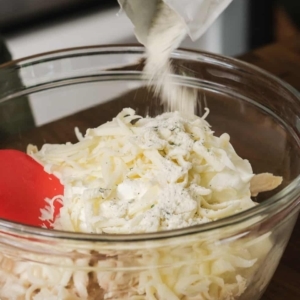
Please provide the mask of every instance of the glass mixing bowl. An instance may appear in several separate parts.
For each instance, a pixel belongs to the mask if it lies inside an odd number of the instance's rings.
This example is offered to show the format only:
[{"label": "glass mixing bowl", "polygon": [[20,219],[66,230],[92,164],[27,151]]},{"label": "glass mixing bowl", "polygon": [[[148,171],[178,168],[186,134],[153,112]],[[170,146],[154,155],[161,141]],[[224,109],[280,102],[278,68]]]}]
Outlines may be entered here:
[{"label": "glass mixing bowl", "polygon": [[[270,172],[284,177],[283,184],[274,191],[262,194],[256,199],[260,204],[249,210],[218,221],[182,229],[156,233],[123,235],[97,235],[55,231],[27,226],[0,219],[0,296],[1,300],[14,299],[66,299],[201,300],[260,299],[278,264],[289,239],[299,211],[300,179],[299,121],[300,111],[299,95],[289,86],[267,73],[237,60],[206,53],[178,50],[171,55],[177,74],[173,78],[177,83],[198,90],[197,111],[202,115],[206,106],[210,109],[209,121],[217,135],[227,131],[238,154],[251,162],[255,173]],[[125,107],[132,107],[140,114],[154,115],[163,111],[159,99],[149,92],[141,75],[144,58],[143,48],[134,46],[107,46],[72,49],[44,54],[8,63],[0,67],[0,148],[12,148],[24,151],[29,143],[39,146],[45,143],[75,142],[74,126],[83,132],[88,128],[97,126],[111,119]]]}]

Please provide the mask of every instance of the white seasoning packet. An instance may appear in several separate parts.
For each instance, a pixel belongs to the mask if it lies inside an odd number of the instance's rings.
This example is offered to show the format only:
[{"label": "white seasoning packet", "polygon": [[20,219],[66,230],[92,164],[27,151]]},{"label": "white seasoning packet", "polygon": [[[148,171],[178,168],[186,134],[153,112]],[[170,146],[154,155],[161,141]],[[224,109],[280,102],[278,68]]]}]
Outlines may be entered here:
[{"label": "white seasoning packet", "polygon": [[166,3],[182,17],[187,26],[188,34],[194,41],[201,37],[208,29],[213,23],[228,6],[233,0],[169,0],[164,0],[165,4]]},{"label": "white seasoning packet", "polygon": [[[187,31],[189,35],[194,41],[201,37],[233,0],[163,0],[170,7],[182,18],[187,27]],[[152,20],[157,10],[157,6],[162,0],[119,0],[118,1],[121,7],[125,12],[135,27],[135,34],[140,43],[146,45],[147,37]]]},{"label": "white seasoning packet", "polygon": [[135,34],[139,42],[144,45],[146,44],[148,33],[153,19],[156,12],[156,8],[159,0],[118,0],[122,10],[124,10],[126,14],[133,24],[135,28]]}]

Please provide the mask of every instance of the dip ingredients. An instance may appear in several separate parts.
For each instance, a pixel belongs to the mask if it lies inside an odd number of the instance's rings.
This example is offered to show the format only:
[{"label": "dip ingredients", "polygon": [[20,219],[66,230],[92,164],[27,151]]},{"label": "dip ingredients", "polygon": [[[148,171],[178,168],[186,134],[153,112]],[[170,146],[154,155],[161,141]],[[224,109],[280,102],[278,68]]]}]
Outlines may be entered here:
[{"label": "dip ingredients", "polygon": [[[226,133],[216,138],[205,119],[209,111],[202,117],[192,116],[188,118],[177,112],[165,113],[154,118],[137,116],[134,110],[127,108],[118,114],[113,120],[94,129],[89,129],[84,137],[77,131],[79,142],[75,144],[55,145],[45,144],[39,152],[35,147],[29,147],[29,154],[44,166],[47,172],[56,175],[64,186],[64,194],[61,198],[64,207],[60,210],[60,216],[53,224],[53,228],[71,231],[93,233],[142,233],[181,228],[221,219],[257,205],[251,200],[250,182],[254,176],[250,163],[237,155],[230,143],[230,137]],[[42,216],[43,222],[53,222],[53,206],[50,201]],[[56,196],[52,201],[60,201]]]},{"label": "dip ingredients", "polygon": [[[179,112],[165,113],[154,118],[137,116],[134,110],[128,108],[121,111],[112,121],[93,129],[89,129],[84,137],[76,128],[79,143],[60,145],[44,145],[40,151],[34,146],[28,146],[28,153],[45,167],[46,171],[56,175],[65,186],[64,195],[47,200],[47,204],[41,215],[41,222],[48,222],[56,229],[91,233],[142,233],[181,228],[220,219],[250,208],[257,204],[251,200],[251,188],[254,195],[264,189],[275,188],[282,180],[269,174],[255,177],[248,161],[241,158],[234,152],[228,133],[216,138],[205,119],[208,113],[201,117],[194,116],[184,117]],[[65,245],[61,256],[61,245],[52,244],[50,253],[49,245],[32,241],[33,252],[19,254],[17,249],[4,249],[0,255],[0,296],[2,300],[82,299],[155,300],[234,300],[246,294],[249,299],[263,287],[264,274],[273,271],[268,267],[260,270],[273,246],[269,233],[254,236],[242,231],[245,224],[240,228],[233,227],[220,229],[213,233],[178,237],[171,240],[136,242],[117,245],[86,242],[84,249],[78,250],[75,244]],[[57,220],[53,220],[53,201],[62,201],[63,207]],[[272,186],[260,185],[260,176],[268,179],[263,181],[272,181]],[[250,185],[258,179],[258,186]],[[275,260],[282,253],[277,250]]]}]

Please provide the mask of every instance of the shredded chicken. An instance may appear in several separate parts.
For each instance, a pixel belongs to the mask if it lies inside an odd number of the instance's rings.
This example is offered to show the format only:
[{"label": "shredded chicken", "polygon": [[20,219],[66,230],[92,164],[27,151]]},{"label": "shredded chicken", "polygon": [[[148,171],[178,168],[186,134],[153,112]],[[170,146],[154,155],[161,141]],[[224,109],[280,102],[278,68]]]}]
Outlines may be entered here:
[{"label": "shredded chicken", "polygon": [[259,193],[273,190],[279,186],[281,185],[283,178],[279,176],[274,176],[273,174],[269,173],[262,173],[254,176],[251,180],[250,184],[251,196],[256,197]]}]

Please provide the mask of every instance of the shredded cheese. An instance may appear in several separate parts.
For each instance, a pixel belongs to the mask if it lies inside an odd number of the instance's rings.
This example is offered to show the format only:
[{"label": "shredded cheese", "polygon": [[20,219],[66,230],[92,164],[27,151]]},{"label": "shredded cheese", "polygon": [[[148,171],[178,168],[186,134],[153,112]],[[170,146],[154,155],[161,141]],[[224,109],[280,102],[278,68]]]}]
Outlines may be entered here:
[{"label": "shredded cheese", "polygon": [[[219,137],[215,137],[204,117],[193,116],[185,119],[180,113],[166,113],[154,118],[137,116],[133,110],[128,108],[123,110],[115,119],[94,129],[89,129],[83,138],[76,130],[80,140],[77,144],[53,145],[44,145],[40,151],[30,151],[31,156],[44,165],[46,171],[56,175],[64,186],[63,207],[58,218],[54,223],[54,228],[59,229],[92,233],[140,233],[174,229],[204,223],[225,217],[254,206],[256,204],[251,200],[250,181],[254,175],[248,161],[240,158],[235,152],[229,140],[228,133]],[[53,205],[48,203],[47,208],[42,211],[41,221],[53,222]]]},{"label": "shredded cheese", "polygon": [[[255,238],[235,238],[227,243],[220,243],[196,237],[192,240],[182,238],[174,244],[148,243],[148,247],[138,250],[135,244],[127,250],[104,250],[94,244],[93,250],[82,252],[72,251],[72,256],[66,258],[51,256],[26,255],[26,259],[18,259],[25,256],[23,251],[17,250],[5,255],[0,253],[0,294],[1,300],[30,300],[59,299],[63,300],[76,299],[88,300],[103,299],[136,300],[140,299],[147,300],[151,299],[158,300],[180,299],[193,300],[236,300],[247,291],[250,299],[265,286],[263,282],[265,278],[274,268],[266,263],[268,256],[273,246],[268,234]],[[279,259],[282,249],[277,248],[272,257],[276,263]],[[261,264],[266,264],[266,268],[260,269]],[[45,245],[45,252],[49,246]],[[252,290],[247,289],[250,285]]]},{"label": "shredded cheese", "polygon": [[[39,150],[33,146],[28,146],[28,153],[45,167],[46,171],[56,175],[64,186],[64,194],[51,199],[46,199],[45,208],[41,210],[41,221],[45,226],[50,224],[55,229],[94,233],[141,233],[168,230],[210,222],[240,212],[256,205],[251,199],[250,183],[254,176],[249,162],[239,157],[232,147],[228,133],[216,138],[205,119],[208,113],[201,117],[194,116],[184,117],[178,112],[163,114],[154,118],[137,116],[134,110],[128,108],[121,111],[112,121],[93,129],[88,129],[84,137],[76,127],[75,133],[79,140],[76,144],[67,143],[63,145],[45,145]],[[125,249],[105,249],[104,245],[87,244],[84,250],[70,249],[66,250],[70,255],[50,257],[27,253],[24,259],[15,259],[25,255],[18,249],[0,255],[0,300],[83,299],[158,300],[235,300],[249,292],[248,288],[273,247],[269,234],[257,237],[247,237],[247,233],[233,236],[224,229],[216,232],[214,237],[183,237],[172,242],[149,242],[139,249],[135,243]],[[54,201],[61,201],[63,205],[58,218],[54,220]],[[262,276],[251,286],[252,296],[262,287]],[[259,274],[268,274],[272,271],[267,268]]]}]

